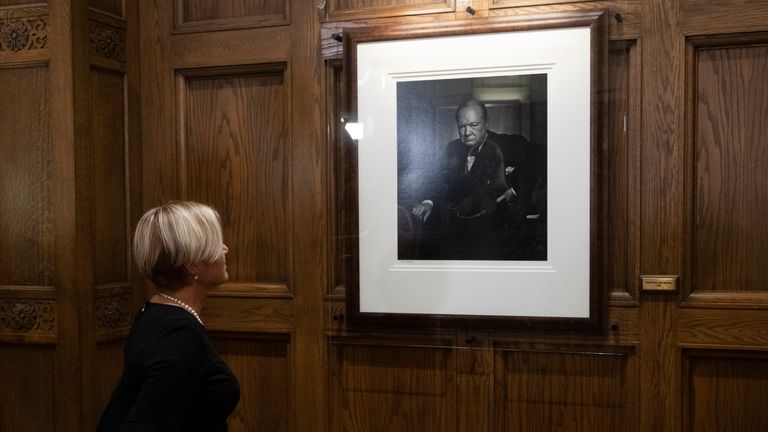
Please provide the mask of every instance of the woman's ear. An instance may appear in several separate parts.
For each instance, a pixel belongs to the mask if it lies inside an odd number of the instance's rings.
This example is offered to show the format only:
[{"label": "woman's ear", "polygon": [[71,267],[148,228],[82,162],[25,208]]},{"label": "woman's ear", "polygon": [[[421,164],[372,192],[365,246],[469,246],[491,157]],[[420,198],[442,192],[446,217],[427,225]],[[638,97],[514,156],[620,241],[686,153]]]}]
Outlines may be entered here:
[{"label": "woman's ear", "polygon": [[196,262],[188,262],[184,264],[184,265],[188,273],[194,276],[197,276],[199,268],[199,264]]}]

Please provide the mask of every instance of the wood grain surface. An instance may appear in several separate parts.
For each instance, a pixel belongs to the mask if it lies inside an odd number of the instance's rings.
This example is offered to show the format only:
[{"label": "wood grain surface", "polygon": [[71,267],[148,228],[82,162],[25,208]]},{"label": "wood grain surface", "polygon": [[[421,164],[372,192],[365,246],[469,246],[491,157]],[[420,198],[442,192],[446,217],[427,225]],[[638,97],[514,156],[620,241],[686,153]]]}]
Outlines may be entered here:
[{"label": "wood grain surface", "polygon": [[123,2],[126,0],[88,0],[88,6],[93,9],[113,15],[119,17],[124,17],[123,8]]},{"label": "wood grain surface", "polygon": [[284,13],[288,2],[284,0],[182,0],[177,3],[180,8],[180,14],[183,18],[183,22],[200,21],[207,21],[218,20],[226,18],[240,18],[263,15],[275,15]]},{"label": "wood grain surface", "polygon": [[129,266],[128,247],[129,229],[127,221],[128,213],[127,189],[125,107],[125,77],[123,73],[92,68],[90,76],[92,121],[91,126],[91,138],[93,142],[93,223],[97,228],[93,234],[94,284],[128,281]]},{"label": "wood grain surface", "polygon": [[23,67],[0,68],[0,100],[6,101],[0,105],[0,116],[3,120],[0,138],[0,222],[0,285],[52,285],[54,269],[53,244],[52,169],[53,157],[50,139],[48,68],[43,65]]},{"label": "wood grain surface", "polygon": [[693,291],[768,291],[768,226],[764,223],[768,208],[768,145],[768,83],[765,78],[768,67],[768,46],[707,47],[696,51],[695,138],[694,240]]},{"label": "wood grain surface", "polygon": [[291,143],[288,128],[286,91],[282,73],[270,73],[249,76],[210,76],[190,78],[185,81],[185,110],[181,114],[186,128],[181,132],[186,164],[181,172],[188,198],[209,204],[218,209],[222,217],[225,241],[230,249],[228,256],[228,271],[231,282],[283,282],[288,279],[290,262],[290,191],[289,187]]}]

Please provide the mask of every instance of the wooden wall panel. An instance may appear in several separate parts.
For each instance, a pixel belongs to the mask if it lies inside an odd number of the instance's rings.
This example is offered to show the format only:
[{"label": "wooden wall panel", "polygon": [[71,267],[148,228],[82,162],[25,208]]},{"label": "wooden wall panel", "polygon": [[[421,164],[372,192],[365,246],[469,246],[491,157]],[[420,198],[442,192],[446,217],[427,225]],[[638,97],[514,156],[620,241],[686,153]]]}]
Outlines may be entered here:
[{"label": "wooden wall panel", "polygon": [[41,3],[47,3],[43,0],[39,1],[31,0],[0,0],[0,7],[17,6],[29,5],[33,5],[37,6]]},{"label": "wooden wall panel", "polygon": [[0,117],[3,126],[0,135],[0,257],[0,285],[52,285],[54,268],[53,252],[52,169],[52,153],[48,111],[49,107],[48,69],[44,64],[21,67],[0,67]]},{"label": "wooden wall panel", "polygon": [[207,32],[214,29],[252,28],[258,27],[284,25],[289,24],[289,0],[175,0],[175,32]]},{"label": "wooden wall panel", "polygon": [[93,234],[94,284],[101,284],[128,281],[128,249],[127,197],[126,188],[127,183],[126,156],[124,86],[124,74],[92,67],[90,80],[91,92],[91,137],[93,144],[93,223],[96,228]]},{"label": "wooden wall panel", "polygon": [[55,350],[49,347],[12,345],[4,344],[0,350],[0,368],[3,372],[2,383],[2,389],[0,393],[0,431],[33,432],[51,430],[55,422],[55,401],[56,393],[54,387],[54,364]]},{"label": "wooden wall panel", "polygon": [[[93,371],[95,385],[94,394],[90,396],[94,399],[93,405],[97,408],[95,412],[101,413],[108,403],[123,370],[124,339],[111,342],[99,344],[96,351],[94,365],[96,366]],[[85,430],[94,430],[99,419],[88,419],[93,425],[89,428],[82,428]]]},{"label": "wooden wall panel", "polygon": [[630,363],[632,359],[631,351],[623,353],[596,349],[581,352],[553,349],[551,351],[537,352],[515,351],[497,353],[496,371],[497,393],[499,398],[495,403],[498,420],[495,431],[516,431],[553,430],[576,431],[624,431],[635,430],[633,393],[636,382],[632,377],[637,372]]},{"label": "wooden wall panel", "polygon": [[232,432],[257,430],[272,431],[285,431],[292,430],[291,412],[293,412],[292,391],[292,377],[291,368],[292,360],[290,339],[289,335],[250,334],[239,337],[222,333],[213,335],[212,339],[217,351],[230,367],[240,383],[241,389],[241,399],[239,405],[229,419],[229,428]]},{"label": "wooden wall panel", "polygon": [[699,0],[680,0],[681,24],[687,34],[696,34],[701,35],[730,33],[752,31],[765,31],[768,20],[768,10],[764,1],[746,0],[719,0],[715,1]]},{"label": "wooden wall panel", "polygon": [[700,350],[689,353],[687,360],[686,392],[688,396],[688,411],[684,413],[686,426],[685,430],[696,431],[759,431],[768,430],[768,412],[764,408],[768,402],[768,357],[765,353],[733,352],[709,353]]},{"label": "wooden wall panel", "polygon": [[456,0],[400,0],[396,1],[388,0],[327,0],[328,21],[337,21],[353,19],[359,19],[411,15],[445,12],[452,12],[456,4]]},{"label": "wooden wall panel", "polygon": [[238,18],[251,17],[263,15],[273,15],[284,14],[286,10],[287,0],[183,0],[178,3],[181,7],[181,14],[183,18],[183,22],[219,20],[229,18]]},{"label": "wooden wall panel", "polygon": [[440,431],[447,432],[456,430],[456,399],[454,369],[455,360],[450,349],[432,348],[376,346],[335,344],[330,351],[331,359],[329,367],[331,376],[331,431]]},{"label": "wooden wall panel", "polygon": [[566,3],[577,3],[581,0],[490,0],[490,8],[513,7],[520,7],[531,6],[546,5]]},{"label": "wooden wall panel", "polygon": [[768,120],[768,74],[768,46],[703,47],[695,52],[695,143],[694,238],[693,291],[768,291],[768,226],[764,221],[768,210]]},{"label": "wooden wall panel", "polygon": [[183,97],[181,116],[181,148],[184,155],[182,184],[188,198],[210,204],[219,210],[223,218],[224,238],[230,249],[228,256],[228,270],[231,283],[288,283],[291,262],[290,191],[289,187],[291,146],[287,117],[288,101],[282,68],[262,70],[257,67],[240,69],[234,72],[226,68],[199,76],[187,71],[180,91]]},{"label": "wooden wall panel", "polygon": [[608,126],[606,144],[608,148],[608,201],[610,208],[608,223],[609,262],[608,285],[611,299],[614,304],[624,302],[635,303],[638,298],[636,280],[638,274],[637,261],[639,250],[639,226],[636,215],[639,208],[639,184],[637,180],[639,153],[639,117],[636,113],[639,95],[639,88],[637,82],[639,55],[639,48],[636,41],[615,41],[610,44],[608,60],[608,85],[607,104]]},{"label": "wooden wall panel", "polygon": [[123,8],[123,0],[88,0],[88,6],[93,9],[110,14],[117,17],[124,17]]},{"label": "wooden wall panel", "polygon": [[175,35],[171,63],[172,67],[176,69],[186,69],[217,66],[284,63],[290,55],[291,47],[289,35],[281,28],[257,28],[207,34],[192,33]]},{"label": "wooden wall panel", "polygon": [[768,310],[751,310],[754,306],[748,308],[718,310],[711,308],[687,308],[681,310],[678,323],[678,328],[681,343],[697,346],[703,346],[740,347],[751,346],[762,349],[768,348],[768,332],[766,332],[766,323],[768,323]]}]

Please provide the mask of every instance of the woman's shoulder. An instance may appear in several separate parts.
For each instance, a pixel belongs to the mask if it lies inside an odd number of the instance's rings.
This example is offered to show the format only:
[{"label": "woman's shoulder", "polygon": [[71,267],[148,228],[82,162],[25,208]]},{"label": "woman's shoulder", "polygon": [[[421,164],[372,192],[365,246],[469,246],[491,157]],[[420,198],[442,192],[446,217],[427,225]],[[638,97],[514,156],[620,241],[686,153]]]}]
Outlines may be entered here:
[{"label": "woman's shoulder", "polygon": [[129,339],[129,346],[142,350],[155,346],[162,348],[176,349],[183,347],[194,350],[203,350],[207,344],[207,338],[204,329],[196,319],[186,311],[176,306],[152,303],[146,303],[136,318]]}]

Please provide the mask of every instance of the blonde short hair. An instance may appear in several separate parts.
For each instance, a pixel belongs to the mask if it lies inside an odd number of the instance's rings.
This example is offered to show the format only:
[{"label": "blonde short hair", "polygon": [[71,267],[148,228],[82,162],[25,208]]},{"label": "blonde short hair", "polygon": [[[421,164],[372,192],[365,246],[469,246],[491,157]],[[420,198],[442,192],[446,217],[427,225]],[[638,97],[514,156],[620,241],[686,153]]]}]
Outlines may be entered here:
[{"label": "blonde short hair", "polygon": [[184,265],[191,262],[214,262],[221,257],[223,238],[220,217],[216,210],[208,206],[192,201],[171,202],[147,211],[139,221],[135,232],[133,244],[135,259],[141,274],[150,279],[159,290],[174,290],[185,286],[189,281],[190,274]]}]

